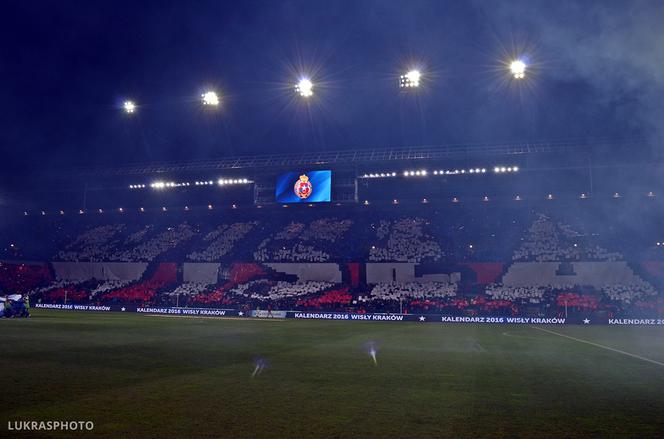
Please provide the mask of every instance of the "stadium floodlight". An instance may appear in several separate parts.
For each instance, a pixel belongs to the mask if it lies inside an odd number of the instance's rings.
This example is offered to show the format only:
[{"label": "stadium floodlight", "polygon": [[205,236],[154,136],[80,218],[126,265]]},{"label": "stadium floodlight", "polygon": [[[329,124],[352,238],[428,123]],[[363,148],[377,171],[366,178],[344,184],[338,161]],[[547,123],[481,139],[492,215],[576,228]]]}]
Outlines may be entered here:
[{"label": "stadium floodlight", "polygon": [[512,74],[515,79],[524,79],[525,77],[525,73],[527,66],[522,60],[517,59],[510,63],[510,70]]},{"label": "stadium floodlight", "polygon": [[128,100],[123,103],[123,108],[125,112],[125,113],[130,114],[134,113],[136,110],[136,105],[133,101],[129,100]]},{"label": "stadium floodlight", "polygon": [[220,102],[219,96],[218,96],[216,92],[212,91],[207,91],[201,95],[203,105],[210,106],[218,106]]},{"label": "stadium floodlight", "polygon": [[414,88],[419,87],[420,83],[421,76],[421,72],[417,70],[411,70],[405,74],[401,75],[399,84],[401,88]]},{"label": "stadium floodlight", "polygon": [[313,96],[313,84],[311,80],[305,77],[299,80],[295,87],[296,92],[301,96],[307,98]]}]

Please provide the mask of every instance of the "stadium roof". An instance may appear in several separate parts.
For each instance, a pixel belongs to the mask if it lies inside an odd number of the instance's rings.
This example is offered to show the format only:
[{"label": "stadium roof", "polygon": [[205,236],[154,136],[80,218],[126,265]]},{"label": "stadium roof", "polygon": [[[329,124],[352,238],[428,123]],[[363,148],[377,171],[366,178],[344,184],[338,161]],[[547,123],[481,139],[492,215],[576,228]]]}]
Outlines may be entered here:
[{"label": "stadium roof", "polygon": [[408,161],[469,158],[473,157],[555,153],[578,153],[582,151],[588,153],[597,149],[603,150],[608,147],[617,148],[627,148],[646,145],[645,139],[591,139],[593,140],[496,143],[464,144],[400,147],[381,149],[364,149],[322,152],[323,151],[286,154],[246,155],[233,157],[185,162],[168,162],[130,165],[113,168],[85,168],[78,172],[78,177],[97,176],[111,176],[157,174],[168,172],[183,172],[213,170],[265,168],[272,167],[328,166],[397,161]]}]

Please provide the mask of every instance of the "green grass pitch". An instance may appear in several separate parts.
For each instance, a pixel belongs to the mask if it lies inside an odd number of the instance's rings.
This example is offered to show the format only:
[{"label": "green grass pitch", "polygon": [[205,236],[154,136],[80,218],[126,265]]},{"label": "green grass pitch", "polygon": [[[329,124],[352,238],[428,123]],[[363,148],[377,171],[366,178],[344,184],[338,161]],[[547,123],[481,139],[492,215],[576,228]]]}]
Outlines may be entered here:
[{"label": "green grass pitch", "polygon": [[[35,310],[32,319],[0,320],[0,437],[7,433],[9,420],[92,420],[96,426],[92,433],[43,433],[43,437],[280,437],[664,437],[664,327],[550,326],[546,329],[653,360],[649,361],[526,326],[306,321],[272,321],[175,318],[129,314],[104,314]],[[370,339],[380,343],[377,367],[361,346]],[[269,367],[252,379],[253,360],[259,354],[269,362]]]}]

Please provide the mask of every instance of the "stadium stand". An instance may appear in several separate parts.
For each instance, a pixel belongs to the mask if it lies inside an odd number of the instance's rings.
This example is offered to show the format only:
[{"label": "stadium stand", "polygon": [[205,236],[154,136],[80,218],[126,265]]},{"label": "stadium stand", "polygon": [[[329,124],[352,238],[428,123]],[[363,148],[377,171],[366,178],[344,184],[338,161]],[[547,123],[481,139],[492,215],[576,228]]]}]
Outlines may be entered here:
[{"label": "stadium stand", "polygon": [[308,225],[301,222],[291,222],[280,231],[262,241],[254,253],[254,259],[258,262],[326,262],[332,259],[340,260],[347,243],[342,243],[342,238],[354,222],[347,220],[339,220],[335,218],[314,220]]},{"label": "stadium stand", "polygon": [[[433,212],[414,215],[376,212],[352,216],[302,213],[296,222],[282,217],[266,222],[245,214],[221,224],[199,218],[178,222],[123,217],[119,223],[80,222],[63,224],[50,222],[44,228],[55,250],[44,264],[8,260],[0,264],[0,282],[3,292],[28,292],[36,301],[57,302],[123,303],[215,307],[332,310],[353,310],[357,312],[442,312],[465,315],[493,314],[555,316],[562,313],[607,312],[613,315],[653,315],[661,312],[664,263],[654,259],[652,251],[641,251],[608,219],[602,222],[566,211],[540,213],[521,210],[498,212],[479,217],[462,211],[440,218]],[[25,254],[25,260],[39,260],[39,254]]]},{"label": "stadium stand", "polygon": [[424,228],[428,223],[424,218],[405,218],[395,221],[381,221],[373,227],[378,241],[370,248],[369,261],[386,261],[420,263],[427,259],[437,261],[441,259],[444,253],[439,244],[433,237],[425,233]]},{"label": "stadium stand", "polygon": [[207,234],[203,239],[207,246],[202,251],[194,251],[187,256],[191,261],[197,261],[201,262],[206,261],[218,261],[230,251],[236,243],[242,240],[258,223],[256,220],[252,222],[236,223],[229,225],[223,224],[219,226],[213,231]]},{"label": "stadium stand", "polygon": [[19,293],[23,293],[33,289],[39,286],[43,286],[49,283],[53,278],[52,272],[46,264],[18,263],[12,263],[0,262],[0,289],[5,292]]},{"label": "stadium stand", "polygon": [[90,228],[79,235],[71,243],[66,245],[64,250],[59,251],[55,256],[56,260],[73,262],[78,261],[107,261],[112,253],[112,248],[118,244],[114,240],[119,234],[125,226],[124,224],[112,224]]}]

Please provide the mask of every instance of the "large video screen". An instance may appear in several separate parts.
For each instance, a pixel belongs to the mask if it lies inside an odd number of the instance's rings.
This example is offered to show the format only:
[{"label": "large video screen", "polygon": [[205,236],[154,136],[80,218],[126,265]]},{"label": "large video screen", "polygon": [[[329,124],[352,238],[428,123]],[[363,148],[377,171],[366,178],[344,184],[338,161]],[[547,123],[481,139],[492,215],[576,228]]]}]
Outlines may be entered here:
[{"label": "large video screen", "polygon": [[329,169],[321,171],[297,172],[289,172],[278,177],[276,185],[276,202],[283,203],[306,203],[331,202],[331,185],[332,173]]}]

